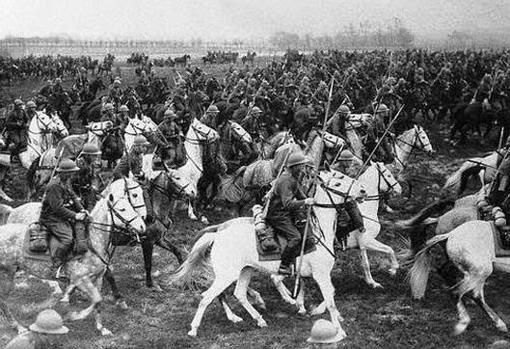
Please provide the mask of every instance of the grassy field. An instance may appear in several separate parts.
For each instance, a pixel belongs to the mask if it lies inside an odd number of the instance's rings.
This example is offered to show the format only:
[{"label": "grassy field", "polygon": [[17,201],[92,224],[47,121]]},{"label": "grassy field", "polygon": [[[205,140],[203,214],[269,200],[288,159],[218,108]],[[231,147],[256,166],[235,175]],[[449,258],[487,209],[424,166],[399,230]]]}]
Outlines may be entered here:
[{"label": "grassy field", "polygon": [[[270,327],[261,330],[232,296],[232,287],[227,294],[234,311],[246,320],[242,323],[232,324],[227,320],[219,303],[215,302],[208,308],[196,339],[189,338],[186,334],[200,298],[199,293],[166,285],[160,294],[145,288],[141,248],[120,248],[113,263],[119,286],[126,298],[129,310],[122,310],[114,306],[109,297],[104,303],[104,325],[113,331],[113,336],[101,337],[94,327],[93,319],[66,324],[72,330],[63,340],[63,348],[265,348],[269,349],[292,348],[305,348],[310,329],[315,318],[297,316],[295,309],[282,301],[267,276],[257,274],[251,285],[261,293],[267,304],[267,311],[261,312]],[[369,252],[374,278],[384,286],[384,290],[371,290],[361,278],[362,272],[358,251],[339,252],[332,277],[336,290],[336,303],[345,321],[343,325],[348,336],[340,346],[347,348],[482,348],[497,340],[509,338],[498,333],[479,309],[472,305],[468,306],[473,321],[465,334],[454,338],[451,333],[456,319],[455,305],[437,277],[433,277],[425,300],[418,302],[411,299],[409,289],[405,281],[405,270],[392,279],[386,272],[389,262],[381,255]],[[444,140],[446,128],[427,124],[430,140],[439,153],[431,159],[419,155],[409,169],[415,188],[413,197],[405,208],[409,210],[417,209],[440,196],[440,188],[446,177],[467,157],[488,149],[474,142],[465,147],[453,149]],[[17,317],[26,325],[33,322],[38,311],[44,308],[43,303],[49,294],[49,289],[41,283],[20,277],[16,288],[9,300]],[[510,319],[509,277],[496,273],[490,278],[486,288],[487,300],[508,324]],[[203,224],[191,221],[184,217],[184,212],[180,211],[176,221],[173,239],[187,246],[191,246]],[[0,91],[1,102],[19,95],[27,98],[43,84],[39,81],[26,81]],[[154,254],[155,268],[161,272],[160,280],[164,281],[177,266],[176,260],[168,252],[157,249]],[[14,169],[6,192],[18,199],[23,198],[23,170]],[[379,239],[399,250],[402,246],[400,233],[389,223],[384,225]],[[312,280],[306,280],[307,291],[306,306],[320,304],[320,292]],[[62,313],[85,307],[87,303],[75,296],[69,308],[58,305],[56,309]],[[15,334],[5,323],[0,321],[0,347]],[[206,214],[213,223],[223,221],[227,214],[219,208]],[[133,81],[134,75],[130,67],[122,65],[121,70],[124,82]],[[214,66],[205,68],[210,74],[221,74],[227,66]],[[387,222],[404,217],[408,214],[384,215]],[[173,74],[170,70],[157,68],[157,74]]]}]

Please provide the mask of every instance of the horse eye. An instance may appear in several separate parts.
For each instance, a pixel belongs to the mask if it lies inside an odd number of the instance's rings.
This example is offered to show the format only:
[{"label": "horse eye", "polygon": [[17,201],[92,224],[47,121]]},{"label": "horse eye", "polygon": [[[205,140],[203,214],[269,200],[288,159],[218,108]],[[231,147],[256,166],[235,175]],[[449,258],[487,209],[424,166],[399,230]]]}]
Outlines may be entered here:
[{"label": "horse eye", "polygon": [[134,199],[135,198],[138,197],[138,194],[133,194]]},{"label": "horse eye", "polygon": [[341,186],[341,183],[337,183],[333,186],[337,187]]},{"label": "horse eye", "polygon": [[123,208],[119,209],[119,212],[125,212],[126,210],[126,208]]}]

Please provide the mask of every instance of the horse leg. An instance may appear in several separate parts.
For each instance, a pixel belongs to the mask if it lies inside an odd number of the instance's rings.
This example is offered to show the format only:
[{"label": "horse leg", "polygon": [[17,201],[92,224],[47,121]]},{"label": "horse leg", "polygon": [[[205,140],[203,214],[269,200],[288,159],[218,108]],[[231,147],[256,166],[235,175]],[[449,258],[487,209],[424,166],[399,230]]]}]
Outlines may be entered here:
[{"label": "horse leg", "polygon": [[162,237],[160,240],[156,241],[156,245],[172,253],[176,258],[180,266],[184,261],[184,256],[187,254],[185,250],[176,246],[166,239],[166,238]]},{"label": "horse leg", "polygon": [[325,302],[326,303],[326,307],[329,311],[331,318],[332,323],[343,333],[343,336],[346,336],[340,324],[340,321],[343,321],[343,318],[341,317],[334,300],[334,287],[331,281],[330,270],[314,270],[312,275],[318,284]]},{"label": "horse leg", "polygon": [[484,289],[485,279],[477,285],[477,287],[473,291],[473,296],[475,301],[486,313],[492,321],[498,330],[505,333],[508,332],[508,328],[504,322],[497,314],[493,309],[489,307],[485,301],[484,294]]},{"label": "horse leg", "polygon": [[262,309],[266,310],[266,306],[265,302],[262,298],[259,292],[249,287],[247,288],[248,295],[252,297],[254,302],[253,303],[254,305],[259,307]]},{"label": "horse leg", "polygon": [[365,282],[371,287],[375,289],[376,288],[383,288],[382,285],[374,280],[371,273],[370,264],[368,257],[367,252],[365,247],[361,248],[360,247],[360,252],[361,262],[365,278]]},{"label": "horse leg", "polygon": [[128,307],[125,300],[124,299],[117,286],[111,267],[108,267],[105,272],[104,277],[110,286],[115,302],[115,304],[121,308],[122,309],[127,309]]},{"label": "horse leg", "polygon": [[15,273],[14,269],[2,267],[0,267],[0,311],[11,325],[12,327],[16,329],[18,333],[26,332],[28,330],[20,324],[13,316],[6,301],[8,296],[14,287],[14,279]]},{"label": "horse leg", "polygon": [[465,331],[471,320],[468,313],[466,308],[462,300],[463,294],[457,296],[457,308],[459,316],[459,320],[455,327],[454,331],[454,335],[459,335],[463,333]]},{"label": "horse leg", "polygon": [[370,238],[363,241],[363,246],[367,249],[384,253],[388,255],[391,261],[391,266],[388,273],[392,276],[395,276],[399,268],[399,264],[397,259],[395,253],[391,247],[382,243],[374,238]]},{"label": "horse leg", "polygon": [[5,176],[9,169],[9,167],[1,165],[0,166],[0,198],[1,198],[8,202],[12,202],[14,200],[11,198],[4,192],[3,187]]},{"label": "horse leg", "polygon": [[296,300],[296,304],[298,308],[298,314],[301,315],[305,315],[306,313],[306,309],[304,304],[305,292],[305,284],[303,279],[301,279],[301,283],[300,287]]},{"label": "horse leg", "polygon": [[[95,316],[94,314],[96,325],[96,329],[101,332],[102,337],[103,336],[112,335],[112,333],[109,329],[105,328],[102,322],[101,312],[102,308],[102,304],[100,300],[96,305],[95,310]],[[101,290],[102,286],[102,277],[98,277],[95,286],[96,290]]]},{"label": "horse leg", "polygon": [[194,211],[194,206],[193,204],[195,201],[191,199],[188,199],[188,217],[193,220],[198,220],[198,219]]},{"label": "horse leg", "polygon": [[218,298],[223,307],[227,317],[229,321],[233,322],[234,323],[238,323],[243,321],[243,319],[234,313],[229,306],[226,300],[224,293],[222,293]]},{"label": "horse leg", "polygon": [[257,321],[257,325],[262,328],[267,326],[267,324],[260,313],[248,302],[247,295],[247,289],[250,281],[253,274],[253,268],[244,268],[240,274],[234,291],[234,295],[245,309],[252,317],[253,319]]},{"label": "horse leg", "polygon": [[223,274],[216,275],[215,279],[209,289],[202,293],[202,299],[200,302],[195,315],[191,323],[191,328],[188,334],[189,336],[196,337],[198,329],[200,325],[205,311],[209,304],[217,297],[231,284],[236,280],[236,276],[232,273],[229,275],[221,275]]},{"label": "horse leg", "polygon": [[153,282],[151,273],[152,271],[152,255],[153,253],[154,241],[149,237],[142,242],[142,247],[146,277],[146,286],[149,288],[153,288],[154,291],[158,292],[162,291],[161,287]]},{"label": "horse leg", "polygon": [[77,280],[75,284],[79,290],[88,296],[91,301],[91,305],[88,307],[78,312],[73,312],[69,314],[69,320],[73,321],[82,320],[89,316],[95,309],[96,305],[100,303],[102,299],[99,289],[95,286],[88,276],[85,276]]},{"label": "horse leg", "polygon": [[296,301],[291,297],[291,293],[290,292],[283,283],[283,279],[279,276],[272,273],[271,278],[271,279],[276,288],[280,294],[283,300],[291,305],[296,305]]}]

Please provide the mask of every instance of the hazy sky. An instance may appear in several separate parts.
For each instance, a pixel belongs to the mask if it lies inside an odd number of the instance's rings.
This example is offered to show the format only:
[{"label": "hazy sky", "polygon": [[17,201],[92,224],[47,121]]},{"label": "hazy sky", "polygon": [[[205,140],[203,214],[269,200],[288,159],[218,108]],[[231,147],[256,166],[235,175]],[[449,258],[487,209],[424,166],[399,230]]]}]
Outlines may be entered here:
[{"label": "hazy sky", "polygon": [[277,31],[283,30],[300,34],[311,33],[315,35],[336,33],[348,24],[367,20],[376,24],[384,24],[397,15],[416,35],[443,35],[455,29],[471,28],[475,31],[502,31],[510,28],[510,0],[318,0],[314,1],[296,0],[0,0],[0,38],[7,35],[42,36],[66,33],[77,38],[129,38],[184,39],[200,37],[206,39],[266,37]]}]

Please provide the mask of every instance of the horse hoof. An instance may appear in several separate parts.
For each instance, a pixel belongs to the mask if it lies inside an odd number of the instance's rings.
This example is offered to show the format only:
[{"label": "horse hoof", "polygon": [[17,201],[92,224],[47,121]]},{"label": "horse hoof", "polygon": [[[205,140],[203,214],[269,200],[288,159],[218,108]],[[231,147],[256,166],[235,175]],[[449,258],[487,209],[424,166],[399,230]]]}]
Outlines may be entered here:
[{"label": "horse hoof", "polygon": [[263,319],[261,319],[257,321],[257,326],[261,328],[264,328],[268,326],[265,320]]},{"label": "horse hoof", "polygon": [[190,330],[187,334],[188,334],[188,336],[192,337],[196,337],[197,335],[197,330],[195,329]]},{"label": "horse hoof", "polygon": [[457,336],[463,333],[466,329],[468,325],[467,323],[457,323],[455,327],[453,333],[454,336]]},{"label": "horse hoof", "polygon": [[375,282],[369,283],[369,286],[373,289],[383,289],[383,287],[380,283],[373,281]]},{"label": "horse hoof", "polygon": [[234,323],[239,323],[245,321],[242,318],[234,314],[233,314],[230,319],[231,322]]},{"label": "horse hoof", "polygon": [[109,336],[114,334],[109,330],[105,328],[104,327],[101,331],[101,335],[104,336]]},{"label": "horse hoof", "polygon": [[125,300],[118,300],[116,304],[119,308],[123,310],[127,310],[128,308],[127,304]]},{"label": "horse hoof", "polygon": [[500,332],[507,333],[508,331],[508,329],[505,323],[500,319],[500,321],[499,319],[496,325],[496,327]]},{"label": "horse hoof", "polygon": [[306,316],[307,314],[307,312],[305,308],[303,307],[299,309],[297,314],[300,316]]}]

